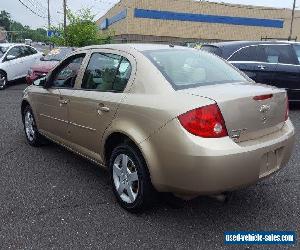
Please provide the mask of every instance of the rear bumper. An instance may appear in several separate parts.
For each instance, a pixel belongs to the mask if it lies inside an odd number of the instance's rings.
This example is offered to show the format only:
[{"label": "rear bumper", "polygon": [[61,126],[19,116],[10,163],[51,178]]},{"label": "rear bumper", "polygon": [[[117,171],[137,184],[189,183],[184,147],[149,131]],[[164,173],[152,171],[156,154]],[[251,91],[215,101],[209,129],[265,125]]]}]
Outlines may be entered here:
[{"label": "rear bumper", "polygon": [[216,139],[206,139],[197,137],[190,134],[181,128],[177,120],[175,119],[148,140],[144,142],[140,145],[148,164],[153,184],[158,191],[165,192],[172,192],[181,195],[187,195],[216,194],[241,188],[252,184],[256,182],[260,179],[266,177],[279,170],[288,162],[292,152],[294,141],[294,128],[289,119],[280,131],[269,135],[265,136],[258,139],[237,144],[232,141],[229,137]]}]

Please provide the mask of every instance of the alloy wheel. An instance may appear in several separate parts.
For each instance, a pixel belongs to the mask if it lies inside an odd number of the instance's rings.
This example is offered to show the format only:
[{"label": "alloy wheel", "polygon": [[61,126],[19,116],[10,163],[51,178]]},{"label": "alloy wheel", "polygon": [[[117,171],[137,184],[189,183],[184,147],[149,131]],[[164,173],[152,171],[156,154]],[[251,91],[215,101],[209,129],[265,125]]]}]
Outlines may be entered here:
[{"label": "alloy wheel", "polygon": [[24,120],[26,136],[27,136],[28,140],[32,142],[34,140],[36,132],[35,129],[35,123],[32,113],[29,111],[27,111],[24,118],[25,118]]},{"label": "alloy wheel", "polygon": [[0,74],[0,89],[4,89],[5,88],[7,84],[7,80],[5,75],[1,73]]},{"label": "alloy wheel", "polygon": [[130,204],[135,202],[136,199],[138,195],[139,189],[139,179],[136,166],[135,165],[133,161],[128,155],[124,154],[120,154],[115,158],[113,166],[113,180],[117,193],[122,200],[123,201]]}]

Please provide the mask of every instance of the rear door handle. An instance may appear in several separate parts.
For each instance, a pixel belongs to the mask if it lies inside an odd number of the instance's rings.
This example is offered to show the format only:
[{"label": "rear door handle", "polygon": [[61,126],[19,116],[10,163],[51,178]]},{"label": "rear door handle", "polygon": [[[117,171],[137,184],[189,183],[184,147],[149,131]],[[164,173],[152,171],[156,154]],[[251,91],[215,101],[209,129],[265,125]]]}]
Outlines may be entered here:
[{"label": "rear door handle", "polygon": [[69,100],[67,99],[59,99],[59,102],[62,106],[64,103],[64,105],[69,103]]},{"label": "rear door handle", "polygon": [[262,65],[258,65],[258,68],[262,70],[265,70],[266,68],[266,66]]}]

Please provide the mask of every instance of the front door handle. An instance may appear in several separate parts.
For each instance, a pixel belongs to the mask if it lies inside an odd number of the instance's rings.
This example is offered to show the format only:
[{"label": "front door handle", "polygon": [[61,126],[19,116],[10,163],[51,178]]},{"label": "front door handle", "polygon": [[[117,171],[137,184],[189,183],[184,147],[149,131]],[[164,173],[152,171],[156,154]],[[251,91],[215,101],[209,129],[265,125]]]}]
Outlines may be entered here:
[{"label": "front door handle", "polygon": [[103,107],[99,107],[98,110],[101,111],[105,112],[109,112],[110,110],[108,107],[104,106]]},{"label": "front door handle", "polygon": [[258,68],[262,70],[265,70],[266,68],[266,66],[262,65],[258,65]]},{"label": "front door handle", "polygon": [[98,105],[97,112],[99,115],[102,115],[104,111],[106,113],[110,111],[109,107],[106,106],[102,103]]}]

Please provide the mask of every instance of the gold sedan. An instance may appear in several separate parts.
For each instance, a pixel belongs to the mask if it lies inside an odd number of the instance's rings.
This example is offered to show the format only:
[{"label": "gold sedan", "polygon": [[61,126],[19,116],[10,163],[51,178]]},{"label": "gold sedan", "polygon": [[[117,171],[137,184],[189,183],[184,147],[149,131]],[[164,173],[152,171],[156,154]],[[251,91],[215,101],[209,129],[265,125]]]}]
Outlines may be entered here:
[{"label": "gold sedan", "polygon": [[39,79],[25,90],[21,108],[25,133],[28,143],[33,146],[40,146],[48,139],[109,169],[112,186],[116,197],[121,206],[130,211],[138,211],[152,204],[157,192],[169,192],[186,199],[190,199],[199,195],[218,194],[250,185],[276,172],[289,161],[293,147],[294,137],[294,128],[288,116],[288,102],[285,90],[255,83],[245,75],[223,60],[209,53],[182,47],[163,45],[127,44],[121,45],[92,46],[79,49],[64,60],[43,79]]}]

